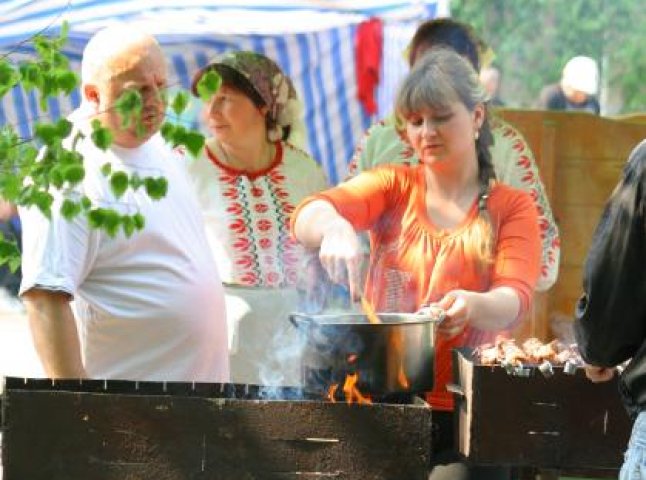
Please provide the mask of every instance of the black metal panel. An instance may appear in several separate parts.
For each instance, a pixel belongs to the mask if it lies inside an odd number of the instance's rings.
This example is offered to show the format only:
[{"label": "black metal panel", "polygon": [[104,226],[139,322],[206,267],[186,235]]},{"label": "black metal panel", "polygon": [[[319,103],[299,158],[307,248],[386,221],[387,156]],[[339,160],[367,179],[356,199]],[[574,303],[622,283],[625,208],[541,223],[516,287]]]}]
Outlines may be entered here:
[{"label": "black metal panel", "polygon": [[[195,392],[220,392],[242,396],[260,396],[260,387],[216,385],[165,384],[81,382],[24,381],[20,379],[7,379],[4,395],[3,456],[4,480],[109,479],[296,479],[319,478],[358,479],[427,479],[430,450],[431,414],[428,405],[351,405],[318,401],[269,400],[230,398],[205,398]],[[119,390],[138,393],[118,393],[114,390]],[[184,387],[187,395],[177,393]],[[286,389],[284,393],[294,393],[294,389]],[[153,393],[142,394],[148,387]]]}]

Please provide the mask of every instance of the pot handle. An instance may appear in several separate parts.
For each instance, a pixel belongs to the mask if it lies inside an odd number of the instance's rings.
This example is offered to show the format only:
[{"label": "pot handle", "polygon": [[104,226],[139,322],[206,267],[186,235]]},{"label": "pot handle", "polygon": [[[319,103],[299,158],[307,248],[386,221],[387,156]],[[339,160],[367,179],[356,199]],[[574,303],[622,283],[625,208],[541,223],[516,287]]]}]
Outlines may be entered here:
[{"label": "pot handle", "polygon": [[446,386],[446,390],[452,393],[464,398],[465,396],[465,392],[462,386],[455,384],[451,383],[447,383]]},{"label": "pot handle", "polygon": [[438,307],[426,304],[428,305],[423,305],[415,312],[415,316],[425,317],[433,319],[436,325],[437,325],[446,319],[446,311]]},{"label": "pot handle", "polygon": [[309,317],[305,315],[297,313],[290,313],[289,316],[289,320],[296,329],[302,328],[304,323],[308,320],[309,320]]}]

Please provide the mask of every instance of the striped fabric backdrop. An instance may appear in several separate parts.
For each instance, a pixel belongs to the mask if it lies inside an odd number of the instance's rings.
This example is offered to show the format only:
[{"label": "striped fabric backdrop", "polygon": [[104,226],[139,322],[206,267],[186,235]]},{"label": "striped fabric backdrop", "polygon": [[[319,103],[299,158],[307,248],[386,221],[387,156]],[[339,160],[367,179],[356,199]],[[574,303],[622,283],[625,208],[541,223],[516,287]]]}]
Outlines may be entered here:
[{"label": "striped fabric backdrop", "polygon": [[[395,90],[406,69],[402,54],[418,21],[446,12],[441,0],[430,2],[404,2],[368,1],[327,2],[336,6],[334,10],[310,7],[323,3],[306,1],[281,2],[279,8],[271,1],[252,1],[217,2],[205,0],[143,0],[131,1],[79,0],[37,1],[15,0],[0,4],[0,58],[6,54],[13,63],[34,54],[25,38],[42,30],[56,35],[64,17],[70,22],[70,39],[64,50],[74,70],[79,72],[82,50],[92,33],[102,27],[117,22],[136,23],[155,35],[164,49],[169,61],[169,85],[188,88],[192,74],[216,55],[229,50],[251,50],[260,52],[276,60],[293,81],[303,103],[306,128],[305,148],[322,164],[331,185],[344,178],[347,163],[360,136],[374,119],[369,118],[358,101],[354,64],[354,36],[358,23],[373,14],[384,18],[384,54],[381,83],[378,89],[379,117],[390,113]],[[80,94],[76,90],[69,98],[50,99],[47,112],[41,110],[35,94],[15,87],[0,102],[0,125],[12,123],[22,138],[30,138],[34,120],[52,120],[68,114],[80,103]],[[196,102],[184,120],[196,127],[199,106]],[[236,10],[223,10],[221,4],[234,3]]]}]

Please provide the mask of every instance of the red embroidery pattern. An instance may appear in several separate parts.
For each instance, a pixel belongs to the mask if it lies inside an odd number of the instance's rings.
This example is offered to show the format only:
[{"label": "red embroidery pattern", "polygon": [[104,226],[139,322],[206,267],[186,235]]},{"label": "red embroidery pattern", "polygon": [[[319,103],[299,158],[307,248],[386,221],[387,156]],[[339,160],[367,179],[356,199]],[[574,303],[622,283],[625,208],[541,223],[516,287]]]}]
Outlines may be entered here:
[{"label": "red embroidery pattern", "polygon": [[228,219],[228,239],[227,248],[233,265],[232,282],[253,286],[278,287],[295,284],[302,247],[291,239],[289,232],[289,218],[295,207],[286,184],[284,148],[294,148],[277,142],[276,147],[276,159],[272,167],[261,175],[248,176],[241,172],[237,172],[221,164],[213,154],[209,152],[213,164],[219,171],[218,177]]},{"label": "red embroidery pattern", "polygon": [[560,247],[560,241],[556,225],[547,218],[546,213],[547,205],[543,203],[544,199],[539,194],[536,187],[540,182],[536,168],[527,152],[527,144],[517,131],[510,125],[502,122],[494,117],[491,124],[492,128],[502,132],[504,138],[511,140],[512,149],[520,154],[515,164],[520,168],[520,174],[518,179],[524,190],[528,191],[536,205],[539,216],[539,228],[543,246],[543,250],[541,270],[541,277],[546,279],[556,274],[551,271],[556,264]]}]

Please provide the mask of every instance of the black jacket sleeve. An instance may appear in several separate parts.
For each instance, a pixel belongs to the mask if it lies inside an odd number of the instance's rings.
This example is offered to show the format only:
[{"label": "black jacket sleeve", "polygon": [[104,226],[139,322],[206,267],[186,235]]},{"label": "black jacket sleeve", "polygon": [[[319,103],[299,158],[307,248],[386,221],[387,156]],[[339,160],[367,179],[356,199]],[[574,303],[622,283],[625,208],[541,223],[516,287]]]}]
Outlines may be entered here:
[{"label": "black jacket sleeve", "polygon": [[633,151],[624,170],[623,176],[607,204],[595,232],[585,265],[583,283],[584,293],[576,305],[574,328],[579,348],[585,361],[593,365],[609,367],[614,366],[634,356],[642,345],[646,336],[646,226],[645,222],[646,168],[646,141],[642,141]]}]

